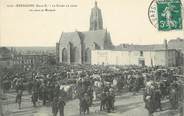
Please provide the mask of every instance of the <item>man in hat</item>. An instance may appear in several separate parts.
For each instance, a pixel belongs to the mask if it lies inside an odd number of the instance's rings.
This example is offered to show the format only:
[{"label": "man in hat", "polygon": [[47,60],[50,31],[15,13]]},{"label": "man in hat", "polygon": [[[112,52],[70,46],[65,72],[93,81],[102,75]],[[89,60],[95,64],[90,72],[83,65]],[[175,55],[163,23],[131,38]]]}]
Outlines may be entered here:
[{"label": "man in hat", "polygon": [[46,83],[42,83],[42,85],[40,87],[41,91],[40,89],[41,93],[40,92],[41,96],[41,97],[43,101],[43,105],[46,105],[47,95],[47,88],[45,84]]},{"label": "man in hat", "polygon": [[159,85],[155,86],[154,95],[154,101],[155,107],[154,105],[155,109],[156,111],[159,107],[160,111],[162,110],[161,103],[161,92],[159,87],[157,86]]},{"label": "man in hat", "polygon": [[84,97],[86,104],[86,110],[87,114],[89,114],[89,110],[90,102],[90,98],[88,94],[86,93],[85,92]]},{"label": "man in hat", "polygon": [[23,91],[22,90],[18,90],[16,98],[17,104],[18,102],[19,109],[21,109],[21,104]]},{"label": "man in hat", "polygon": [[107,92],[106,93],[106,104],[107,112],[110,113],[111,112],[112,104],[112,99],[109,91]]},{"label": "man in hat", "polygon": [[178,107],[178,96],[177,89],[173,87],[172,87],[170,91],[170,101],[172,109],[177,109]]},{"label": "man in hat", "polygon": [[149,116],[153,116],[154,110],[153,100],[152,100],[151,96],[147,95],[149,96],[146,96],[145,101],[145,106],[149,113]]},{"label": "man in hat", "polygon": [[16,87],[17,91],[16,89],[17,93],[16,100],[15,100],[17,104],[17,100],[18,98],[21,94],[24,88],[23,87],[23,80],[20,78],[17,80]]},{"label": "man in hat", "polygon": [[110,104],[111,110],[115,110],[114,109],[115,95],[114,92],[112,88],[109,89],[110,94],[109,98],[110,96]]},{"label": "man in hat", "polygon": [[60,96],[58,100],[58,111],[59,109],[60,116],[64,116],[64,109],[65,103],[64,98]]},{"label": "man in hat", "polygon": [[89,113],[89,103],[88,102],[89,98],[86,92],[84,95],[85,96],[80,96],[79,101],[80,99],[80,105],[79,103],[80,107],[80,115],[82,112],[85,116],[86,111],[88,115]]},{"label": "man in hat", "polygon": [[106,96],[106,93],[103,91],[100,96],[100,102],[101,100],[100,107],[100,111],[105,110],[105,106],[106,98],[105,100]]},{"label": "man in hat", "polygon": [[53,116],[57,116],[58,110],[58,100],[59,102],[58,97],[54,97],[52,104],[52,110]]}]

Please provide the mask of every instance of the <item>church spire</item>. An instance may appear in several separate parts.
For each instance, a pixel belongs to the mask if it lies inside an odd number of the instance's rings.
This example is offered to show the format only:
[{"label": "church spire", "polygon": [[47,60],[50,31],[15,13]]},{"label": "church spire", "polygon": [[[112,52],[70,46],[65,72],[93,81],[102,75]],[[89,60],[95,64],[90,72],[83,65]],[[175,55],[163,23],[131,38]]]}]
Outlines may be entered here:
[{"label": "church spire", "polygon": [[98,30],[102,30],[103,28],[103,21],[101,11],[102,10],[98,8],[97,1],[95,1],[95,5],[93,9],[92,7],[90,19],[90,30],[93,31]]},{"label": "church spire", "polygon": [[95,7],[97,7],[97,1],[95,1]]}]

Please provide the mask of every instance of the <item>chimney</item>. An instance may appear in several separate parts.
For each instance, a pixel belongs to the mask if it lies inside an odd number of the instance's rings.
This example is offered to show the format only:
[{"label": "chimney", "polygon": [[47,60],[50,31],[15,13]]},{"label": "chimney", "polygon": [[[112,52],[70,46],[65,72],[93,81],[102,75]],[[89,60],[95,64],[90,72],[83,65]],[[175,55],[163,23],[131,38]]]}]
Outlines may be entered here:
[{"label": "chimney", "polygon": [[167,50],[168,48],[168,44],[166,38],[164,41],[164,49]]},{"label": "chimney", "polygon": [[165,38],[164,43],[165,55],[165,66],[169,66],[168,59],[168,47],[167,40]]}]

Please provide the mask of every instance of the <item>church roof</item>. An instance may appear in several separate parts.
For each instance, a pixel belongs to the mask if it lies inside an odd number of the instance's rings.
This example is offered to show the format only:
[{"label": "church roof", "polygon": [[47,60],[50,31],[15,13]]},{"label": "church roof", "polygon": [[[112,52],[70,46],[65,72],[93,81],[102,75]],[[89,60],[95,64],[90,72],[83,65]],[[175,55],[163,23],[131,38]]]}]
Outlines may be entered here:
[{"label": "church roof", "polygon": [[106,39],[107,40],[111,42],[110,36],[110,32],[109,34],[106,30],[97,30],[93,31],[87,31],[81,32],[77,31],[73,32],[63,32],[61,37],[60,39],[60,43],[62,44],[66,44],[68,42],[77,43],[79,41],[83,41],[87,47],[88,46],[89,46],[93,44],[94,43],[101,47],[104,47],[104,43]]},{"label": "church roof", "polygon": [[[82,40],[83,38],[85,44],[88,45],[94,43],[98,44],[100,46],[104,46],[104,42],[106,38],[107,34],[106,30],[98,30],[94,31],[90,31],[82,32],[80,33],[80,37],[82,37]],[[107,37],[110,38],[110,37],[111,36]]]},{"label": "church roof", "polygon": [[63,32],[60,38],[59,44],[60,43],[61,44],[62,43],[64,45],[69,43],[67,42],[77,43],[81,40],[80,39],[78,32],[74,31],[76,32]]}]

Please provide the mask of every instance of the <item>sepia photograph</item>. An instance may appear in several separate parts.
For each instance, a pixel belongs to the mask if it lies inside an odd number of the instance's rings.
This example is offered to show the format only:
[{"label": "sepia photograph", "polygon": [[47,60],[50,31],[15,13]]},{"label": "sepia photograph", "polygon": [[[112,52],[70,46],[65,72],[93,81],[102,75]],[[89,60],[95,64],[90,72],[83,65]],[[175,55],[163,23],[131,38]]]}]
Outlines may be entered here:
[{"label": "sepia photograph", "polygon": [[0,116],[184,116],[184,0],[82,0],[1,0],[0,3],[0,98]]}]

